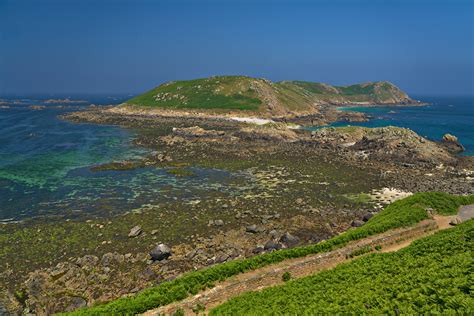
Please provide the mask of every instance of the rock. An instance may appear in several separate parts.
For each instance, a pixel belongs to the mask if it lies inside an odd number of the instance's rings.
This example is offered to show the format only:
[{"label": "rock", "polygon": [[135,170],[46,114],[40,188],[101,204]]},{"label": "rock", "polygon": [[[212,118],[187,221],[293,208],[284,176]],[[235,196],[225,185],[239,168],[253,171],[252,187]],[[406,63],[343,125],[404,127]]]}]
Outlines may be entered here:
[{"label": "rock", "polygon": [[443,136],[443,141],[450,142],[458,142],[458,138],[455,136],[448,133]]},{"label": "rock", "polygon": [[91,255],[86,255],[76,260],[76,264],[80,267],[84,268],[85,267],[89,267],[94,266],[99,262],[99,258],[97,256]]},{"label": "rock", "polygon": [[246,227],[246,232],[252,233],[256,234],[254,233],[258,233],[258,229],[256,225],[251,225]]},{"label": "rock", "polygon": [[155,273],[150,267],[146,267],[140,274],[141,277],[146,280],[151,280],[157,277]]},{"label": "rock", "polygon": [[136,237],[142,233],[142,229],[141,227],[137,225],[138,226],[134,226],[130,231],[128,235],[128,238],[129,236],[131,238]]},{"label": "rock", "polygon": [[271,237],[271,238],[275,239],[277,238],[279,234],[277,230],[271,230],[269,233],[269,234]]},{"label": "rock", "polygon": [[151,255],[152,260],[156,261],[160,261],[166,259],[171,256],[172,252],[171,253],[171,248],[165,244],[158,244],[150,253],[150,257]]},{"label": "rock", "polygon": [[362,219],[365,223],[366,222],[371,218],[373,217],[373,214],[372,213],[368,213],[364,215]]},{"label": "rock", "polygon": [[449,223],[450,225],[455,226],[461,224],[462,222],[461,218],[458,216],[457,216],[452,219],[451,220]]},{"label": "rock", "polygon": [[264,246],[264,250],[269,251],[278,250],[282,248],[282,245],[278,243],[273,240],[269,240]]},{"label": "rock", "polygon": [[72,297],[71,299],[71,303],[67,306],[65,310],[69,312],[83,307],[87,306],[87,302],[84,298],[80,297]]},{"label": "rock", "polygon": [[351,226],[354,227],[360,227],[364,225],[364,222],[359,220],[354,220],[353,222],[352,220]]},{"label": "rock", "polygon": [[259,254],[263,252],[264,252],[265,248],[264,250],[264,245],[257,245],[252,252],[255,254]]},{"label": "rock", "polygon": [[287,232],[282,236],[281,237],[279,241],[291,247],[297,245],[299,241],[299,238],[293,235],[288,232]]},{"label": "rock", "polygon": [[195,127],[177,128],[173,128],[173,134],[178,135],[182,137],[194,138],[211,137],[221,137],[225,135],[225,131],[211,130],[206,130],[198,126],[193,126]]},{"label": "rock", "polygon": [[11,315],[8,312],[6,307],[0,302],[0,316],[6,316]]},{"label": "rock", "polygon": [[449,134],[445,134],[442,139],[442,145],[444,145],[448,151],[452,152],[453,153],[457,153],[465,151],[465,147],[459,142],[457,137],[453,135]]},{"label": "rock", "polygon": [[218,220],[214,220],[214,225],[217,226],[222,226],[224,225],[224,221],[219,219]]},{"label": "rock", "polygon": [[154,235],[158,233],[160,231],[158,230],[152,230],[151,233],[151,235]]}]

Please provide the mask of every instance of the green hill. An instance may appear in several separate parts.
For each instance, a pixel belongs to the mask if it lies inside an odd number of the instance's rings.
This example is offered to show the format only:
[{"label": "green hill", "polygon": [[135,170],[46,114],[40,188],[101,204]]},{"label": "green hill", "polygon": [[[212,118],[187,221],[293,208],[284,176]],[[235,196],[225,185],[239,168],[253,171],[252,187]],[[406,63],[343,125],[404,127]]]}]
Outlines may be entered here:
[{"label": "green hill", "polygon": [[410,99],[408,95],[389,82],[374,82],[358,84],[347,86],[332,86],[327,84],[299,81],[283,81],[274,83],[268,80],[239,76],[220,76],[208,78],[182,81],[174,81],[163,84],[143,94],[128,100],[126,104],[148,107],[164,108],[177,110],[182,109],[204,109],[216,111],[242,110],[256,112],[264,112],[275,115],[293,112],[305,112],[310,113],[314,112],[322,105],[332,104],[336,105],[355,104],[411,104],[417,102]]}]

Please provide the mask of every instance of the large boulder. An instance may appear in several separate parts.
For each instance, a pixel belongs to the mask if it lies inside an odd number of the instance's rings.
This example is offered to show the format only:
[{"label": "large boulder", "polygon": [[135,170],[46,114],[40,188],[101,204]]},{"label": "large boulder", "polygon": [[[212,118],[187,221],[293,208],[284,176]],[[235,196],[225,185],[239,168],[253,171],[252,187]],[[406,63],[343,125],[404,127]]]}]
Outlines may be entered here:
[{"label": "large boulder", "polygon": [[170,257],[172,253],[171,248],[165,244],[159,244],[152,250],[150,252],[151,259],[154,261],[159,261],[164,260]]},{"label": "large boulder", "polygon": [[279,241],[284,244],[290,247],[294,246],[299,243],[299,239],[298,237],[293,235],[288,232],[286,232],[286,233],[282,235]]},{"label": "large boulder", "polygon": [[282,245],[273,240],[269,240],[264,246],[264,250],[269,251],[277,250],[282,249]]}]

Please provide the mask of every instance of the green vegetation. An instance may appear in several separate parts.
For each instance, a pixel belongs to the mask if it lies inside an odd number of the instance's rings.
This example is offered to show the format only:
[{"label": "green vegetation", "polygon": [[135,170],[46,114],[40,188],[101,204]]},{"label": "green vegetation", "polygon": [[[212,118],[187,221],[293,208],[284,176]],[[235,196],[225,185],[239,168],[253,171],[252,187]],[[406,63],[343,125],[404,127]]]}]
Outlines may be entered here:
[{"label": "green vegetation", "polygon": [[387,82],[378,82],[358,84],[342,87],[337,87],[322,83],[298,81],[284,81],[273,83],[267,80],[240,76],[220,76],[207,78],[183,81],[174,81],[163,84],[145,93],[127,101],[127,104],[148,107],[158,107],[172,109],[242,110],[258,112],[267,109],[269,105],[274,110],[307,111],[313,109],[315,103],[337,104],[342,101],[347,102],[389,103],[406,101],[410,98],[395,86]]},{"label": "green vegetation", "polygon": [[365,193],[362,193],[358,194],[347,194],[343,196],[345,197],[351,201],[357,203],[368,203],[372,201],[373,200],[371,196],[369,194]]},{"label": "green vegetation", "polygon": [[370,246],[363,246],[365,247],[358,248],[350,253],[351,254],[346,255],[346,258],[352,258],[363,255],[364,254],[368,253],[372,251],[372,247]]},{"label": "green vegetation", "polygon": [[178,177],[188,177],[197,175],[192,171],[192,170],[184,168],[172,168],[167,170],[168,174],[172,174]]},{"label": "green vegetation", "polygon": [[423,314],[470,314],[474,313],[473,278],[472,269],[474,265],[474,219],[456,227],[416,241],[410,246],[395,253],[376,253],[312,276],[292,281],[280,286],[266,289],[260,292],[250,292],[229,301],[211,311],[209,315],[233,315],[306,314],[308,310],[316,314],[404,314],[408,315]]},{"label": "green vegetation", "polygon": [[317,244],[272,252],[241,260],[231,261],[202,270],[187,273],[176,279],[145,290],[133,296],[121,298],[111,302],[84,309],[77,310],[71,314],[76,315],[119,314],[136,314],[181,300],[206,288],[213,287],[216,282],[222,281],[237,274],[252,270],[288,259],[301,257],[312,254],[330,251],[343,246],[351,241],[356,240],[387,231],[394,228],[411,226],[429,217],[425,208],[431,207],[440,214],[455,214],[459,206],[474,203],[474,195],[468,196],[454,196],[443,193],[430,192],[428,193],[419,193],[399,201],[394,202],[369,220],[364,226],[350,230],[331,239]]},{"label": "green vegetation", "polygon": [[291,278],[291,273],[287,271],[288,272],[283,273],[282,277],[282,281],[286,282],[290,280]]},{"label": "green vegetation", "polygon": [[225,76],[221,77],[215,77],[185,81],[177,81],[164,84],[146,93],[127,101],[127,103],[143,106],[152,106],[176,109],[187,108],[214,109],[253,110],[258,110],[261,102],[255,89],[252,85],[253,79],[241,76]]}]

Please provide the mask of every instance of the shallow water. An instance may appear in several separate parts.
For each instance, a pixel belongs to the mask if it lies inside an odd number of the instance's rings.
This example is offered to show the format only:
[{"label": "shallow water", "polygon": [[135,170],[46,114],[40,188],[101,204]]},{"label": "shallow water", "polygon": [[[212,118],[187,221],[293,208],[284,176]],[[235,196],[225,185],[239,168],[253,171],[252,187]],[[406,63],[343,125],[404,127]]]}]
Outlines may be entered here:
[{"label": "shallow water", "polygon": [[[11,100],[0,107],[0,221],[17,220],[42,215],[54,215],[67,217],[118,214],[146,205],[179,199],[184,200],[196,198],[208,192],[225,192],[233,188],[230,184],[236,177],[222,170],[192,168],[193,176],[177,177],[160,168],[144,168],[127,171],[111,171],[91,172],[90,166],[112,161],[132,159],[144,154],[146,150],[132,146],[133,132],[118,127],[88,124],[77,124],[58,119],[58,115],[86,107],[89,103],[77,105],[61,104],[66,108],[59,108],[60,104],[48,104],[32,99],[23,99],[20,104]],[[110,104],[111,99],[89,99],[90,102]],[[37,110],[30,108],[31,105],[43,105],[47,108]],[[121,102],[120,97],[115,102]]]},{"label": "shallow water", "polygon": [[465,155],[474,155],[474,97],[426,97],[420,96],[414,98],[432,104],[421,107],[369,107],[371,108],[358,107],[340,108],[346,110],[364,112],[374,117],[369,122],[353,122],[349,123],[343,122],[338,122],[327,126],[348,126],[346,125],[371,127],[396,126],[409,128],[421,135],[433,140],[440,140],[444,134],[449,133],[457,136],[459,140],[466,148]]}]

